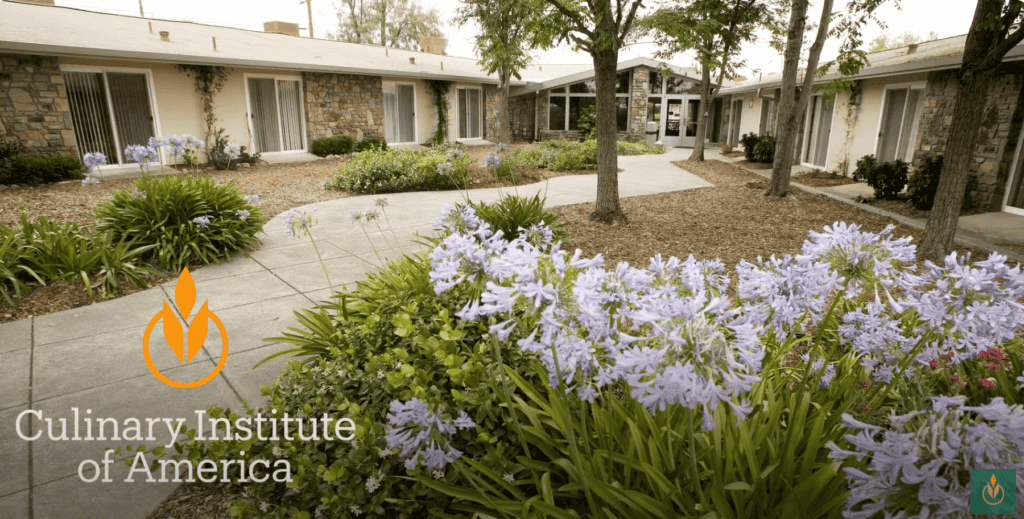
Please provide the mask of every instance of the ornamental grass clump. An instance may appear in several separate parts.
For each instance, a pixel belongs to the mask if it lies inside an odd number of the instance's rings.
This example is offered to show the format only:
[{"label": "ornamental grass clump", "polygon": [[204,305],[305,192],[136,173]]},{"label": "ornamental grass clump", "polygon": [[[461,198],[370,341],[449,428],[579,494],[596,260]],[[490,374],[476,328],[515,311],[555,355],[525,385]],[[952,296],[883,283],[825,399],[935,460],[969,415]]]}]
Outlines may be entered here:
[{"label": "ornamental grass clump", "polygon": [[134,181],[135,191],[118,190],[113,193],[113,200],[96,206],[94,213],[98,221],[96,231],[112,232],[114,239],[128,238],[140,245],[156,245],[146,256],[155,259],[161,267],[177,272],[193,263],[205,264],[220,261],[233,253],[257,245],[256,233],[261,232],[264,220],[258,207],[245,199],[235,184],[220,184],[208,177],[168,176],[157,178],[146,176]]}]

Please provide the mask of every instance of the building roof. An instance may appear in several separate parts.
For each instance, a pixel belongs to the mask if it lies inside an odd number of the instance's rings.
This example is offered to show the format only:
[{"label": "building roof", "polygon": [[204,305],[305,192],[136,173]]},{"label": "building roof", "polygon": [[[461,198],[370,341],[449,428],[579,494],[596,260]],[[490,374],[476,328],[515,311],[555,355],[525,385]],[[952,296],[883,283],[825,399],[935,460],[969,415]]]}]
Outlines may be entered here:
[{"label": "building roof", "polygon": [[[0,1],[0,51],[93,58],[115,58],[164,62],[329,72],[470,81],[484,83],[498,83],[497,75],[487,75],[479,66],[476,59],[448,56],[369,45],[286,35],[188,22],[151,19],[95,12],[65,7],[45,6]],[[169,31],[169,43],[161,40],[160,31]],[[513,80],[512,85],[525,85],[527,81]]]},{"label": "building roof", "polygon": [[[594,77],[595,73],[592,63],[585,65],[533,65],[528,68],[537,69],[536,73],[532,72],[522,74],[525,81],[529,73],[530,83],[511,92],[513,96],[557,87],[572,83],[582,81]],[[645,66],[653,69],[664,70],[670,70],[675,74],[700,81],[700,72],[696,69],[675,66],[665,62],[643,57],[637,57],[618,62],[617,71],[627,70],[639,66]],[[542,73],[546,71],[552,72],[547,75]]]},{"label": "building roof", "polygon": [[[954,68],[959,68],[962,62],[963,49],[966,41],[966,34],[867,54],[868,66],[849,78],[863,79]],[[760,89],[781,87],[782,73],[771,73],[755,79],[733,83],[723,87],[721,93],[725,95],[744,93]],[[1024,45],[1018,45],[1007,54],[1004,61],[1024,60]],[[833,65],[825,76],[815,79],[815,84],[822,84],[840,77],[837,67]]]}]

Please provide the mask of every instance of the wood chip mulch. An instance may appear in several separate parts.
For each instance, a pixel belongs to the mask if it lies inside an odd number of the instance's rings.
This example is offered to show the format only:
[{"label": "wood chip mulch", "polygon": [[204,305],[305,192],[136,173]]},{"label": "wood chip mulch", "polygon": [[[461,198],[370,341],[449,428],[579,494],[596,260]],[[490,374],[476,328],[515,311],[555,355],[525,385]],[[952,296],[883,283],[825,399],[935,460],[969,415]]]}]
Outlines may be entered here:
[{"label": "wood chip mulch", "polygon": [[792,176],[790,181],[807,186],[814,187],[832,187],[853,184],[857,182],[852,178],[827,172],[820,170],[816,170]]},{"label": "wood chip mulch", "polygon": [[[906,195],[900,195],[900,198],[893,200],[881,200],[873,198],[867,199],[863,203],[898,214],[905,217],[926,220],[929,216],[931,210],[920,210],[915,208],[911,203]],[[976,209],[961,210],[960,217],[970,216],[983,212]]]},{"label": "wood chip mulch", "polygon": [[[890,224],[896,224],[895,236],[909,235],[919,242],[922,230],[900,225],[891,219],[862,211],[853,206],[822,196],[794,190],[792,198],[783,200],[767,198],[762,194],[768,182],[765,178],[733,165],[718,161],[695,162],[680,161],[673,164],[712,183],[714,187],[688,191],[622,199],[622,207],[630,222],[619,227],[588,222],[588,217],[595,207],[593,203],[555,208],[571,235],[567,250],[581,249],[585,255],[603,254],[609,267],[622,260],[645,268],[654,254],[684,258],[692,254],[698,259],[721,259],[730,273],[740,260],[799,253],[809,230],[821,231],[824,226],[840,221],[861,224],[866,231],[878,232]],[[972,250],[972,259],[979,260],[988,256],[985,252]],[[956,248],[961,254],[971,249]]]}]

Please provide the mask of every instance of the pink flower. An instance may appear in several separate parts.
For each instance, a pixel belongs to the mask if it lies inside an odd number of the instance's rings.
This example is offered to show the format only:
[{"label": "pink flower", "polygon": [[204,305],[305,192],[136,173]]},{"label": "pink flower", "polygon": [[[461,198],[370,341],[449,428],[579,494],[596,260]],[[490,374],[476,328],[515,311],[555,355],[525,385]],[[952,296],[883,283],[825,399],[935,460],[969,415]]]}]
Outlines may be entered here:
[{"label": "pink flower", "polygon": [[987,379],[980,379],[980,382],[983,388],[990,389],[994,389],[996,386],[995,382],[991,380]]}]

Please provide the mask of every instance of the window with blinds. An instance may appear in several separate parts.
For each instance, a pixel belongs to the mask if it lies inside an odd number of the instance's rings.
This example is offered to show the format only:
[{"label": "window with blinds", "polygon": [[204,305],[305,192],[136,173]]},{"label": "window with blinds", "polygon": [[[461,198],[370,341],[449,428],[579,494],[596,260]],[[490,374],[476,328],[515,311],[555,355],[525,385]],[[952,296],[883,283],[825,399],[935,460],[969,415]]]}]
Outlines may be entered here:
[{"label": "window with blinds", "polygon": [[303,112],[300,80],[250,77],[247,81],[250,109],[250,116],[253,143],[256,153],[267,153],[304,150],[305,146],[302,125]]},{"label": "window with blinds", "polygon": [[882,123],[878,141],[877,156],[880,162],[891,162],[898,159],[910,162],[914,154],[920,116],[921,94],[922,90],[910,88],[887,89],[882,114]]},{"label": "window with blinds", "polygon": [[459,88],[458,94],[459,139],[482,138],[482,115],[483,111],[481,105],[482,97],[480,89],[470,88]]},{"label": "window with blinds", "polygon": [[67,92],[77,147],[82,156],[88,153],[100,152],[107,156],[109,163],[123,164],[127,162],[123,152],[125,148],[132,145],[146,145],[151,137],[155,136],[154,119],[149,92],[147,75],[143,73],[66,71],[62,73]]}]

